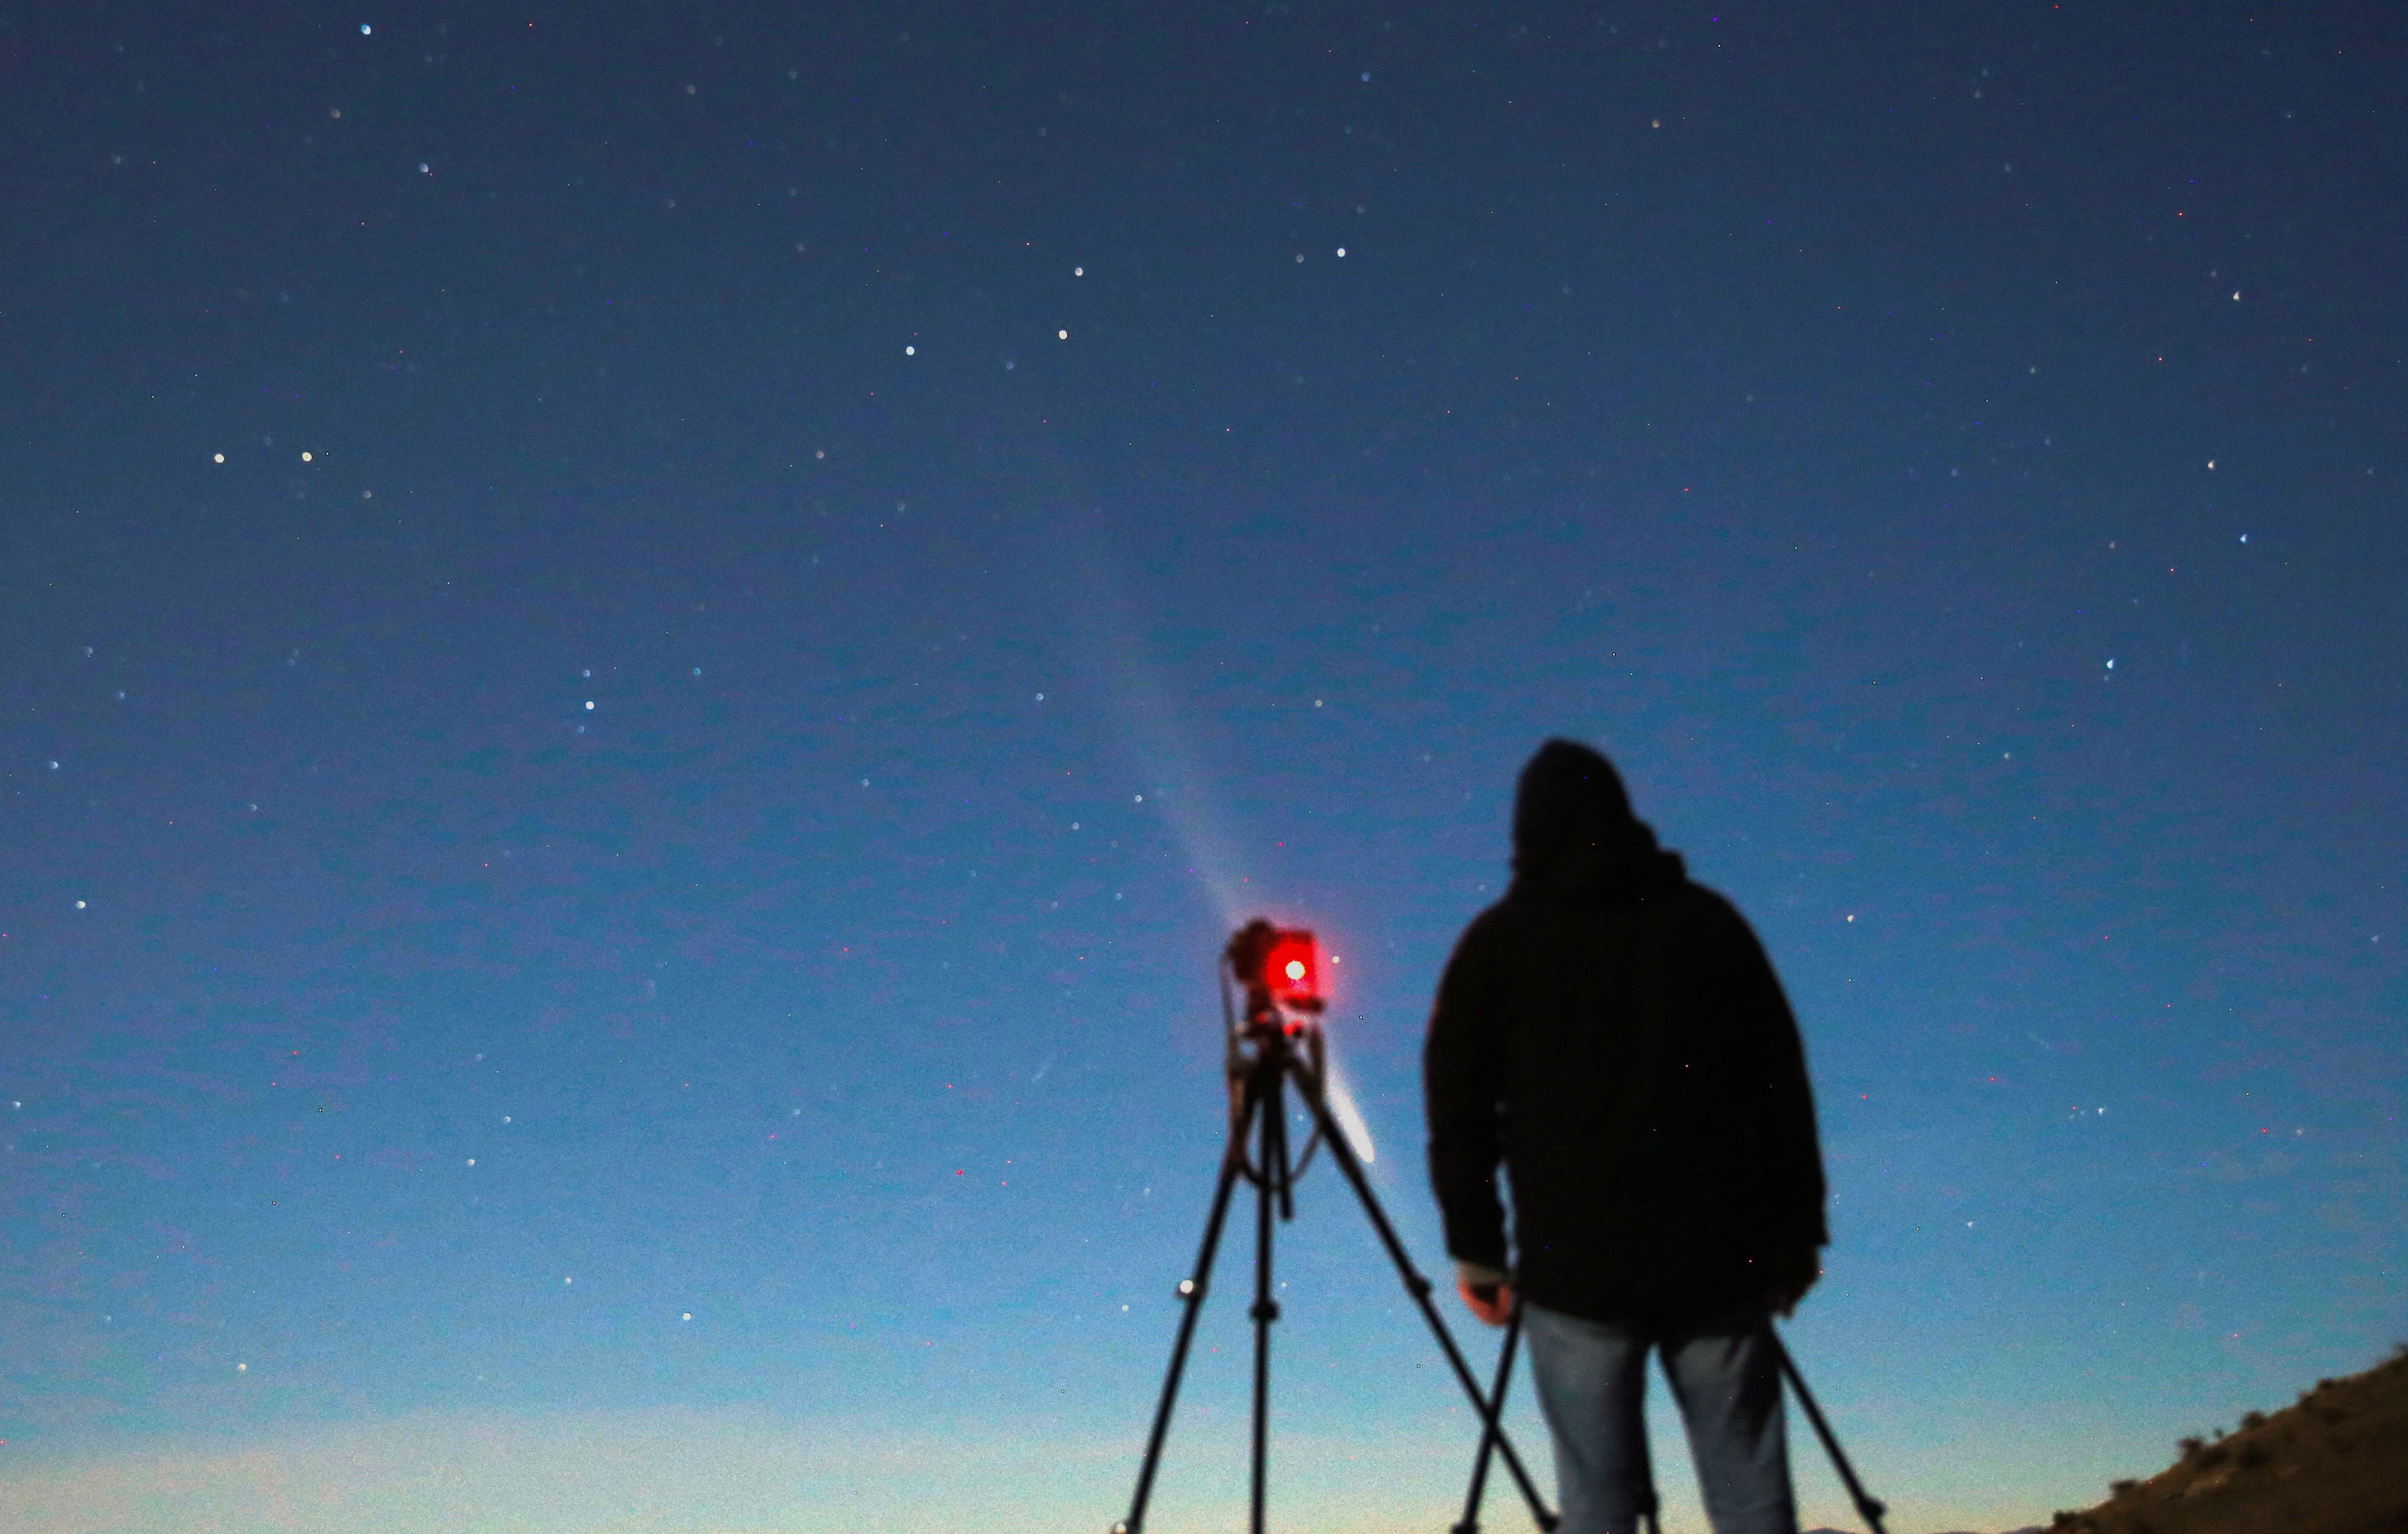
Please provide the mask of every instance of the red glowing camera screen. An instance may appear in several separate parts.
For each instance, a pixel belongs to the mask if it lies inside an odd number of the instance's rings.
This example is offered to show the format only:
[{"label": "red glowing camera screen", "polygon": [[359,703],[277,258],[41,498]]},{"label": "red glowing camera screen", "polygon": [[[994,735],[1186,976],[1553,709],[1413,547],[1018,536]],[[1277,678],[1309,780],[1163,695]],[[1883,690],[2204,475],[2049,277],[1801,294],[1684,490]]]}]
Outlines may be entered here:
[{"label": "red glowing camera screen", "polygon": [[1318,1000],[1322,997],[1320,961],[1316,942],[1311,931],[1288,929],[1275,931],[1266,952],[1261,973],[1261,984],[1274,1000],[1286,1005]]},{"label": "red glowing camera screen", "polygon": [[1258,996],[1283,1007],[1307,1011],[1318,1011],[1323,1004],[1321,956],[1313,934],[1308,930],[1276,927],[1267,921],[1256,920],[1233,936],[1226,952],[1232,977]]},{"label": "red glowing camera screen", "polygon": [[1262,982],[1275,999],[1286,1002],[1318,998],[1321,995],[1317,946],[1312,933],[1300,930],[1277,931],[1265,959]]}]

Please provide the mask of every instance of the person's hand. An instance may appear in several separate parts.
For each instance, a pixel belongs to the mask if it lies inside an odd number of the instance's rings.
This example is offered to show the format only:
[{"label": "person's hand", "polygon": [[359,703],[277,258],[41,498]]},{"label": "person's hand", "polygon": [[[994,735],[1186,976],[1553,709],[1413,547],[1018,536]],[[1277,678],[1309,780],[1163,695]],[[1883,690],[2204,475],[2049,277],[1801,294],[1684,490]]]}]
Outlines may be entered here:
[{"label": "person's hand", "polygon": [[1807,1244],[1773,1254],[1768,1265],[1767,1305],[1775,1314],[1785,1318],[1792,1314],[1797,1305],[1822,1276],[1819,1248]]},{"label": "person's hand", "polygon": [[1516,1297],[1513,1288],[1498,1272],[1467,1263],[1458,1263],[1458,1292],[1467,1307],[1483,1322],[1493,1326],[1504,1326],[1512,1316]]}]

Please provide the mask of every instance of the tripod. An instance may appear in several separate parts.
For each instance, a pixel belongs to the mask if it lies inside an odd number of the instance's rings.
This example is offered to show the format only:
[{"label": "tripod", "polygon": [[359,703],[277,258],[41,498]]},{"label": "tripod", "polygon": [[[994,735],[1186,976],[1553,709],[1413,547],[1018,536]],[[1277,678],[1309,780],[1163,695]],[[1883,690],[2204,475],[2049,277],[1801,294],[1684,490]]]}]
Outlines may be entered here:
[{"label": "tripod", "polygon": [[[1546,1508],[1498,1418],[1431,1300],[1432,1283],[1413,1268],[1325,1099],[1326,1046],[1316,1022],[1317,997],[1283,1004],[1248,976],[1248,999],[1243,1027],[1229,1015],[1226,970],[1223,996],[1229,1043],[1230,1129],[1196,1267],[1176,1290],[1184,1306],[1128,1514],[1112,1534],[1140,1534],[1202,1301],[1237,1183],[1242,1177],[1256,1189],[1251,1464],[1251,1531],[1262,1534],[1265,1520],[1270,1327],[1280,1314],[1272,1284],[1274,1211],[1281,1221],[1293,1220],[1292,1184],[1324,1143],[1359,1199],[1383,1244],[1484,1422],[1483,1472],[1491,1447],[1504,1458],[1541,1529],[1553,1529],[1557,1519]],[[1300,1158],[1290,1159],[1285,1091],[1292,1082],[1314,1124]]]}]

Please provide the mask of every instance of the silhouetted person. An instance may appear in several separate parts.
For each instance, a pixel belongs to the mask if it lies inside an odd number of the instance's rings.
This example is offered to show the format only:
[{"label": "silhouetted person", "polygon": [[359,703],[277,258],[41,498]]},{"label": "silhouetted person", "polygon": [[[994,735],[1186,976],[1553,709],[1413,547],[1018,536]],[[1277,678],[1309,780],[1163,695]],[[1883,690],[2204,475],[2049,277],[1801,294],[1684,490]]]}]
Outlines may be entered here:
[{"label": "silhouetted person", "polygon": [[[1818,1277],[1826,1191],[1800,1039],[1773,971],[1747,924],[1725,898],[1687,880],[1682,861],[1633,816],[1617,773],[1595,750],[1550,739],[1523,769],[1514,812],[1512,883],[1462,935],[1440,982],[1424,1056],[1432,1174],[1464,1298],[1485,1322],[1502,1324],[1519,1289],[1537,1391],[1555,1443],[1565,1534],[1628,1534],[1654,1499],[1642,1415],[1647,1352],[1658,1348],[1686,1426],[1708,1513],[1718,1534],[1796,1534],[1771,1313],[1787,1314]],[[1495,1175],[1501,1159],[1509,1174],[1515,1214],[1512,1258]]]}]

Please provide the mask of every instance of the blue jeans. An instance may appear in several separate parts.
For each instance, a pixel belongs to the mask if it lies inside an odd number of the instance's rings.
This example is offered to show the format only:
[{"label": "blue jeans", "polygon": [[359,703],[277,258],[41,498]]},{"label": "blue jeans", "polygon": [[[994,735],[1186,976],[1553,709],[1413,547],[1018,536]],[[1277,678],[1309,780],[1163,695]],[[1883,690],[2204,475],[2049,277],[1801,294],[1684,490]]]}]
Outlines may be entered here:
[{"label": "blue jeans", "polygon": [[1526,1304],[1523,1322],[1541,1404],[1554,1440],[1562,1517],[1558,1534],[1631,1534],[1655,1496],[1644,1422],[1645,1364],[1650,1346],[1661,1348],[1664,1369],[1684,1418],[1708,1516],[1716,1534],[1797,1534],[1796,1512],[1786,1459],[1782,1384],[1768,1314],[1747,1310],[1675,1331],[1585,1320]]}]

